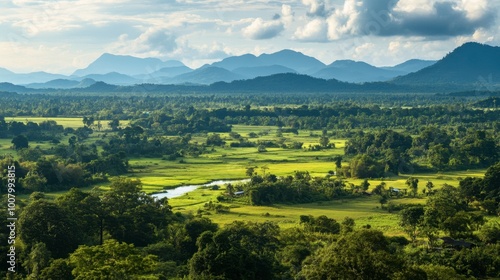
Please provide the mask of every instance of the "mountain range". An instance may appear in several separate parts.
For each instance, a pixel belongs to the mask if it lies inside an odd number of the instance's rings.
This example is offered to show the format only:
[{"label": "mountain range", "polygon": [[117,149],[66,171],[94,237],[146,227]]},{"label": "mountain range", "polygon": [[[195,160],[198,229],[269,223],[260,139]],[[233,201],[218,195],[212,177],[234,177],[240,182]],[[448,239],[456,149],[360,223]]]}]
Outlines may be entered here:
[{"label": "mountain range", "polygon": [[40,72],[21,74],[14,73],[6,69],[0,68],[0,81],[23,85],[34,88],[79,88],[81,80],[88,79],[119,85],[131,85],[141,83],[170,84],[209,84],[220,81],[230,82],[236,80],[249,79],[283,73],[291,73],[306,74],[313,77],[360,83],[378,81],[386,81],[399,75],[403,75],[422,68],[434,62],[415,60],[407,62],[413,65],[415,69],[392,67],[375,67],[363,62],[358,62],[343,60],[327,65],[315,58],[292,50],[283,50],[275,53],[257,56],[250,54],[229,57],[217,62],[194,69],[188,67],[181,62],[176,60],[162,61],[156,58],[141,58],[130,56],[116,55],[105,53],[85,68],[77,70],[70,76]]},{"label": "mountain range", "polygon": [[[135,85],[146,84],[157,84],[196,87],[196,85],[211,85],[208,89],[237,88],[256,90],[261,82],[260,89],[280,90],[271,83],[280,84],[283,90],[293,84],[295,89],[310,90],[319,89],[323,91],[329,88],[360,89],[372,88],[399,89],[405,86],[414,90],[433,89],[440,88],[444,89],[461,88],[467,84],[470,90],[482,86],[492,88],[500,86],[500,48],[477,43],[467,43],[454,50],[438,61],[433,61],[413,59],[394,66],[377,67],[361,61],[339,60],[327,65],[313,57],[291,50],[283,50],[272,54],[231,56],[220,61],[193,70],[181,62],[174,60],[164,61],[154,58],[145,58],[108,54],[103,54],[85,68],[77,70],[70,76],[40,72],[17,74],[0,67],[0,91],[18,85],[23,85],[25,89],[83,89],[87,88],[98,89],[128,90]],[[298,84],[294,81],[286,81],[286,79],[300,79],[305,84]],[[208,87],[198,87],[204,90]]]}]

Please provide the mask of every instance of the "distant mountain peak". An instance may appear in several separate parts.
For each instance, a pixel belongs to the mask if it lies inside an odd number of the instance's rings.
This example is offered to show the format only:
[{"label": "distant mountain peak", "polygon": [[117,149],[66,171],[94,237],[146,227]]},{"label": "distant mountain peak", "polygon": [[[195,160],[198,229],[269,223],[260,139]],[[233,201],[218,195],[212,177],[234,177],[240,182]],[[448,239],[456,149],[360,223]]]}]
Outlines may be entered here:
[{"label": "distant mountain peak", "polygon": [[398,78],[394,80],[395,83],[404,84],[420,85],[427,84],[453,84],[457,85],[470,84],[476,84],[480,86],[487,86],[490,84],[500,84],[500,48],[474,42],[468,42],[458,47],[436,63],[419,71]]},{"label": "distant mountain peak", "polygon": [[274,53],[267,54],[265,53],[258,56],[251,54],[247,54],[238,56],[234,56],[226,58],[221,61],[213,63],[212,66],[221,67],[231,71],[245,67],[260,67],[278,65],[288,68],[300,73],[309,74],[317,71],[325,66],[322,62],[313,57],[305,55],[303,53],[288,49],[285,49]]},{"label": "distant mountain peak", "polygon": [[106,74],[111,72],[115,72],[129,76],[153,73],[158,70],[165,67],[184,66],[182,62],[174,60],[165,61],[165,62],[157,58],[142,58],[126,55],[118,55],[107,53],[103,53],[102,55],[86,67],[87,68],[76,70],[73,75],[82,77],[91,74]]}]

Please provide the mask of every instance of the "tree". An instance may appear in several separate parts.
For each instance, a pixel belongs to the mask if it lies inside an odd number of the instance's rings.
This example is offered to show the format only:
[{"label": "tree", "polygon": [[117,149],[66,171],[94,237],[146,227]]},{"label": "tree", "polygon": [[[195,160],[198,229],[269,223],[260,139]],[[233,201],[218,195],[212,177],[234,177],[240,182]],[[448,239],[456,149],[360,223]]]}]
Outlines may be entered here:
[{"label": "tree", "polygon": [[106,240],[103,245],[91,246],[82,245],[73,253],[69,256],[70,265],[74,267],[72,273],[75,279],[146,279],[140,277],[153,276],[156,270],[158,264],[156,255],[144,255],[137,249],[132,244],[120,243],[115,240]]},{"label": "tree", "polygon": [[459,184],[459,190],[462,196],[466,198],[469,203],[475,200],[481,200],[482,196],[484,196],[484,192],[482,195],[483,187],[483,183],[484,183],[483,179],[479,178],[466,177],[466,178],[460,181]]},{"label": "tree", "polygon": [[497,222],[490,222],[490,223],[483,225],[480,230],[478,235],[481,241],[482,241],[489,244],[494,244],[499,242],[500,240],[500,224]]},{"label": "tree", "polygon": [[341,224],[341,229],[342,233],[348,233],[354,231],[355,222],[354,219],[353,219],[349,217],[345,217]]},{"label": "tree", "polygon": [[384,182],[382,182],[376,186],[372,191],[372,194],[381,195],[381,196],[386,194],[387,191],[385,187],[386,187],[386,183]]},{"label": "tree", "polygon": [[450,158],[451,152],[449,148],[445,147],[441,144],[437,144],[430,147],[428,153],[428,158],[431,165],[439,170],[442,170],[446,168],[448,164]]},{"label": "tree", "polygon": [[172,214],[171,209],[166,199],[160,200],[156,200],[142,191],[142,185],[140,180],[133,180],[129,178],[122,177],[114,178],[111,184],[111,190],[103,195],[102,200],[104,210],[106,214],[104,222],[104,227],[114,239],[139,246],[145,246],[158,240],[161,233],[167,226],[172,218]]},{"label": "tree", "polygon": [[399,257],[390,251],[387,240],[380,231],[365,229],[344,235],[336,242],[331,243],[324,247],[319,249],[304,260],[302,270],[299,274],[298,279],[391,279],[394,274],[404,269],[404,264]]},{"label": "tree", "polygon": [[23,135],[18,135],[14,137],[11,142],[13,145],[14,149],[18,150],[26,148],[28,148],[29,144],[27,137]]},{"label": "tree", "polygon": [[89,117],[84,116],[82,121],[83,121],[84,126],[89,127],[93,125],[95,121],[94,117],[93,116]]},{"label": "tree", "polygon": [[414,243],[418,235],[418,231],[423,225],[424,208],[420,206],[416,206],[414,207],[410,207],[405,209],[400,212],[401,219],[400,220],[400,225],[403,229],[409,236],[413,243]]},{"label": "tree", "polygon": [[56,259],[51,261],[50,265],[42,270],[41,274],[39,279],[65,279],[69,280],[74,278],[71,273],[73,268],[68,264],[68,260],[66,259]]},{"label": "tree", "polygon": [[387,194],[382,194],[379,199],[379,202],[381,205],[382,210],[384,208],[384,204],[386,204],[387,203],[389,198]]},{"label": "tree", "polygon": [[493,199],[497,201],[498,202],[500,202],[500,162],[489,167],[486,172],[484,176],[484,183],[483,187],[484,197],[486,199]]},{"label": "tree", "polygon": [[41,175],[34,171],[35,172],[28,172],[28,173],[25,177],[20,179],[19,182],[23,185],[25,189],[35,192],[44,192],[47,184],[47,179]]},{"label": "tree", "polygon": [[337,169],[341,169],[342,167],[342,156],[336,156],[332,159],[335,161],[335,165]]},{"label": "tree", "polygon": [[112,121],[108,122],[108,126],[110,127],[112,131],[117,131],[120,125],[120,121],[117,119],[113,119]]},{"label": "tree", "polygon": [[41,242],[37,242],[39,243],[34,244],[29,253],[28,256],[23,263],[23,267],[28,271],[28,279],[40,279],[40,275],[42,270],[49,265],[50,257],[50,253],[47,248],[45,244]]},{"label": "tree", "polygon": [[38,147],[34,148],[28,148],[18,149],[17,151],[19,158],[19,159],[21,162],[26,161],[33,161],[35,162],[39,160],[43,155],[43,151]]},{"label": "tree", "polygon": [[213,223],[210,219],[206,218],[195,218],[188,220],[183,226],[182,230],[177,233],[182,236],[178,236],[180,241],[176,246],[182,254],[182,259],[187,260],[192,257],[194,253],[196,253],[198,249],[197,244],[197,239],[205,232],[216,232],[219,228],[217,224]]},{"label": "tree", "polygon": [[258,150],[259,153],[267,152],[267,150],[265,146],[263,145],[259,145],[257,150]]},{"label": "tree", "polygon": [[56,199],[57,204],[71,213],[72,219],[77,222],[78,232],[82,233],[87,244],[102,244],[103,240],[103,222],[107,213],[103,210],[103,205],[100,198],[95,193],[86,193],[76,188],[72,188],[66,193]]},{"label": "tree", "polygon": [[418,186],[419,180],[417,178],[409,177],[406,181],[406,185],[408,185],[410,189],[412,194],[414,198],[418,192]]},{"label": "tree", "polygon": [[24,243],[28,246],[33,246],[39,242],[44,243],[54,257],[65,257],[71,252],[75,250],[79,244],[83,241],[83,237],[79,231],[76,221],[72,220],[70,214],[64,209],[53,203],[42,200],[36,200],[27,205],[19,217],[19,236]]},{"label": "tree", "polygon": [[434,190],[434,184],[430,181],[429,180],[426,184],[427,195],[432,195],[434,191],[433,188]]},{"label": "tree", "polygon": [[384,173],[384,166],[375,160],[371,157],[365,154],[354,156],[350,163],[350,168],[351,176],[357,178],[372,178],[383,177]]},{"label": "tree", "polygon": [[429,279],[450,280],[464,280],[471,279],[467,277],[459,274],[451,267],[439,265],[431,264],[427,264],[429,265],[423,265],[418,267],[423,270],[427,274],[427,278]]},{"label": "tree", "polygon": [[456,220],[449,220],[445,230],[445,221],[451,217],[454,217],[456,213],[467,210],[467,203],[460,194],[458,189],[445,183],[442,188],[433,195],[428,198],[424,210],[424,228],[422,231],[428,238],[432,246],[436,240],[436,236],[439,230],[442,230],[450,232],[450,228],[453,232],[453,227],[459,222],[461,218]]},{"label": "tree", "polygon": [[254,175],[255,169],[254,167],[248,167],[246,170],[246,176],[251,177]]},{"label": "tree", "polygon": [[211,134],[207,137],[206,144],[209,146],[221,146],[225,145],[225,141],[221,138],[220,134],[214,133],[215,134]]},{"label": "tree", "polygon": [[370,185],[370,184],[367,179],[364,179],[360,186],[361,187],[363,191],[367,191]]},{"label": "tree", "polygon": [[324,148],[327,148],[329,145],[330,140],[329,140],[328,136],[326,136],[325,134],[320,137],[319,142],[320,146]]},{"label": "tree", "polygon": [[335,219],[329,218],[324,215],[315,218],[312,216],[301,216],[300,219],[301,223],[305,225],[305,229],[309,231],[314,232],[327,233],[336,234],[340,232],[340,225]]},{"label": "tree", "polygon": [[453,238],[466,238],[471,237],[474,230],[473,222],[474,223],[470,213],[464,211],[460,211],[444,220],[442,227],[444,231],[448,232],[449,235]]},{"label": "tree", "polygon": [[267,222],[262,224],[246,223],[237,221],[216,232],[206,232],[202,233],[197,242],[198,250],[189,261],[189,273],[190,279],[275,279],[274,275],[277,271],[278,264],[275,255],[279,232],[279,227],[272,223]]}]

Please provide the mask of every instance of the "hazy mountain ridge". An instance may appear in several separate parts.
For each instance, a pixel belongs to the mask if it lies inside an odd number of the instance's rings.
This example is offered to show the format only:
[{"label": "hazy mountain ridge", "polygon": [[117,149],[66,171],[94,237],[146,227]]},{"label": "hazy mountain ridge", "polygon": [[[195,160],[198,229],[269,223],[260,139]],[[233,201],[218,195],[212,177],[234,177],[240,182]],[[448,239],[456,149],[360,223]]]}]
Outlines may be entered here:
[{"label": "hazy mountain ridge", "polygon": [[364,62],[349,60],[337,60],[331,64],[312,75],[312,76],[320,78],[329,79],[333,78],[342,81],[354,83],[358,83],[382,81],[386,81],[403,74],[407,74],[405,72],[383,69],[376,67]]},{"label": "hazy mountain ridge", "polygon": [[[151,83],[155,84],[204,85],[220,82],[230,83],[239,80],[251,80],[256,78],[288,73],[305,74],[318,79],[314,80],[318,84],[316,88],[323,88],[321,79],[363,84],[372,83],[370,87],[375,86],[374,82],[386,81],[393,84],[409,86],[416,89],[437,90],[453,90],[461,87],[465,90],[475,89],[480,86],[490,89],[498,88],[500,84],[500,48],[476,43],[467,43],[454,50],[437,62],[414,59],[394,66],[384,67],[376,67],[362,61],[338,60],[326,65],[314,58],[292,50],[284,50],[274,53],[257,56],[249,54],[229,57],[217,62],[193,70],[178,61],[162,61],[158,59],[104,54],[85,68],[74,72],[80,75],[93,69],[97,72],[81,76],[67,76],[42,72],[17,74],[0,67],[0,81],[40,89],[57,88],[62,89],[90,87],[96,82],[123,86]],[[11,86],[4,84],[0,89],[10,91]],[[24,93],[30,89],[17,88]],[[98,73],[113,69],[118,71]],[[315,69],[314,73],[303,73]],[[136,73],[140,74],[123,74],[123,72]],[[246,85],[248,86],[254,82],[248,81]],[[289,85],[281,84],[285,89]],[[301,84],[296,86],[304,88]],[[295,81],[289,81],[290,85]]]},{"label": "hazy mountain ridge", "polygon": [[326,66],[325,64],[313,57],[302,54],[302,53],[286,49],[270,54],[262,54],[258,56],[247,54],[240,56],[232,56],[211,64],[213,66],[224,68],[231,71],[239,68],[248,67],[258,67],[278,65],[295,70],[297,72],[304,74],[310,74]]},{"label": "hazy mountain ridge", "polygon": [[[206,84],[219,81],[224,81],[228,82],[239,79],[250,79],[261,76],[265,76],[282,73],[296,73],[307,74],[315,77],[329,79],[333,78],[344,81],[357,83],[377,81],[385,81],[407,72],[401,71],[396,73],[390,72],[389,66],[385,69],[373,66],[363,62],[357,62],[365,65],[365,69],[360,69],[353,64],[354,68],[346,71],[345,67],[337,67],[343,60],[337,61],[327,66],[317,59],[292,50],[284,50],[274,53],[257,56],[250,54],[229,57],[209,65],[205,65],[197,69],[191,69],[178,61],[172,60],[164,62],[155,58],[141,58],[130,56],[103,54],[85,68],[77,70],[70,76],[46,73],[41,78],[40,73],[16,74],[6,69],[0,68],[0,81],[10,82],[16,84],[26,84],[38,88],[51,88],[59,84],[53,82],[43,85],[44,82],[61,79],[78,81],[88,77],[100,81],[121,85],[128,85],[140,83],[172,83],[181,84],[185,83]],[[207,67],[223,68],[229,71],[226,76],[214,73],[213,69],[209,71],[203,69]],[[61,84],[60,88],[67,88],[71,82]],[[200,72],[210,76],[204,78]],[[37,74],[39,78],[34,78]],[[219,74],[223,73],[219,70]]]},{"label": "hazy mountain ridge", "polygon": [[162,68],[184,66],[182,62],[174,60],[164,61],[157,58],[140,58],[132,56],[108,54],[110,53],[105,53],[85,68],[77,70],[72,74],[75,76],[85,76],[91,74],[105,74],[113,72],[117,72],[121,74],[133,76],[141,74],[154,72]]},{"label": "hazy mountain ridge", "polygon": [[269,66],[263,66],[245,67],[241,67],[233,70],[232,72],[240,75],[245,77],[249,79],[252,79],[261,76],[266,76],[283,73],[297,73],[297,71],[293,69],[280,65],[271,65]]},{"label": "hazy mountain ridge", "polygon": [[16,84],[40,83],[44,83],[51,80],[62,79],[68,78],[67,76],[59,74],[54,74],[41,71],[29,73],[15,73],[11,71],[4,68],[0,68],[0,82],[6,82]]},{"label": "hazy mountain ridge", "polygon": [[436,63],[438,61],[432,60],[411,59],[409,60],[404,62],[400,64],[393,66],[379,67],[382,69],[391,70],[401,72],[403,72],[407,74],[409,73],[416,72],[422,69],[430,66]]},{"label": "hazy mountain ridge", "polygon": [[221,67],[205,66],[197,69],[193,71],[170,78],[164,79],[162,83],[171,84],[183,84],[188,83],[199,84],[203,84],[207,85],[215,82],[222,81],[229,82],[240,79],[245,79],[245,77],[237,74]]}]

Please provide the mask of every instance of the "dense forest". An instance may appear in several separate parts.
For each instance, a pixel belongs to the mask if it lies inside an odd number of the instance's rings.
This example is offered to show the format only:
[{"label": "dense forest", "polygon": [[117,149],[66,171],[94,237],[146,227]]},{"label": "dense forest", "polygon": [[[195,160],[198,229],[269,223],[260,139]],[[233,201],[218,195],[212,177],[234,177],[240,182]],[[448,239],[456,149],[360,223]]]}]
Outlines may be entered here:
[{"label": "dense forest", "polygon": [[[33,95],[0,93],[0,140],[7,153],[0,156],[2,202],[8,206],[12,179],[11,170],[15,169],[15,195],[26,197],[17,201],[16,273],[2,274],[5,279],[449,279],[500,278],[500,224],[489,219],[500,215],[500,114],[495,101],[484,93],[468,94],[228,94],[102,94],[57,94]],[[237,186],[226,185],[224,193],[195,213],[187,214],[174,211],[166,199],[156,199],[144,192],[141,180],[135,178],[129,163],[132,159],[144,158],[179,162],[212,153],[221,147],[254,148],[255,153],[266,153],[267,149],[302,150],[335,150],[334,138],[346,140],[341,154],[327,157],[331,169],[325,177],[311,176],[308,170],[297,170],[287,176],[278,176],[268,172],[259,173],[250,166],[245,175],[250,181]],[[209,219],[210,215],[232,211],[222,203],[229,201],[254,206],[290,205],[340,200],[347,203],[365,197],[376,197],[382,210],[397,214],[399,226],[406,235],[392,236],[348,217],[338,221],[331,217],[303,214],[291,229],[272,222],[232,222],[222,226]],[[368,179],[393,177],[402,174],[467,170],[474,168],[485,169],[484,176],[460,178],[457,188],[446,184],[439,189],[428,180],[424,191],[418,188],[418,178],[408,177],[409,197],[422,196],[424,204],[398,203],[397,196],[404,196],[381,181],[379,185],[369,187]],[[253,132],[243,136],[232,130],[235,125],[277,127],[276,137],[268,138]],[[296,134],[305,130],[311,131],[318,144],[309,146],[284,138],[283,133]],[[78,128],[64,127],[50,118],[79,117],[82,121]],[[12,233],[8,227],[2,227],[0,239],[7,241]],[[8,255],[3,254],[0,258],[4,272],[10,267]],[[12,249],[6,241],[0,244],[4,253]],[[33,117],[48,118],[41,122],[29,121]],[[26,121],[7,120],[12,117],[26,117]],[[1,210],[2,220],[7,221],[8,212]],[[353,178],[362,180],[360,184],[348,183]],[[55,199],[47,195],[59,190]]]}]

